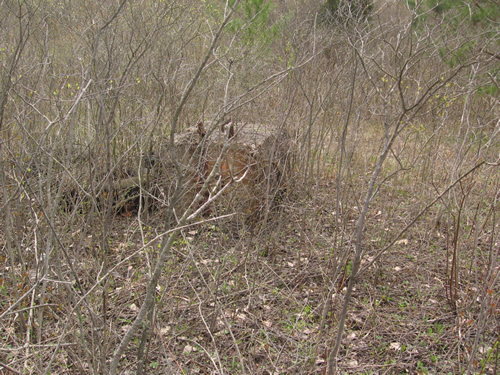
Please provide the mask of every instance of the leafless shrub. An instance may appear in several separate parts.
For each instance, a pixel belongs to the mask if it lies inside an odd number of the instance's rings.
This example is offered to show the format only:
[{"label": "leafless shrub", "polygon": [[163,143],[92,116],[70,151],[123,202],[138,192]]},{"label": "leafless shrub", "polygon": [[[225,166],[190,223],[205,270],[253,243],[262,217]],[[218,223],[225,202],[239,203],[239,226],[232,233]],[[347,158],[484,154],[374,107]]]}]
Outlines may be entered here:
[{"label": "leafless shrub", "polygon": [[[0,273],[0,365],[12,372],[41,373],[58,372],[91,373],[157,370],[172,373],[316,373],[334,370],[352,372],[359,366],[343,360],[353,354],[366,371],[384,371],[489,372],[498,353],[495,319],[498,308],[498,96],[484,88],[499,84],[494,73],[498,57],[492,54],[498,35],[468,32],[465,21],[455,33],[443,33],[444,20],[436,18],[415,30],[420,14],[401,5],[376,3],[370,20],[326,26],[319,21],[313,1],[286,2],[252,13],[229,2],[67,2],[3,1],[0,6],[0,78]],[[475,47],[455,61],[451,58],[471,41]],[[230,117],[234,122],[234,135],[227,126],[220,128]],[[386,319],[404,333],[384,326]],[[417,343],[428,343],[424,354]]]}]

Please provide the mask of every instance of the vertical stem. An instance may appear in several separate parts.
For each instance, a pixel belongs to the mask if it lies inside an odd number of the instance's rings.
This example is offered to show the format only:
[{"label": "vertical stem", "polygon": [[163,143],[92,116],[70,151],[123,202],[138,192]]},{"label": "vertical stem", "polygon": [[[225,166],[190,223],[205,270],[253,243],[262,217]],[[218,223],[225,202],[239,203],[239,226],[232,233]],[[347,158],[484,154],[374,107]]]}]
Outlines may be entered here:
[{"label": "vertical stem", "polygon": [[[343,128],[342,132],[340,148],[340,159],[338,167],[336,194],[336,215],[335,213],[336,226],[340,222],[341,200],[340,194],[342,183],[342,170],[346,153],[346,140],[348,127],[352,110],[357,72],[358,64],[358,60],[355,55],[355,63],[354,70],[351,82],[351,91],[349,101],[349,106]],[[339,257],[336,257],[336,264],[334,273],[333,282],[328,293],[322,312],[321,326],[323,328],[333,294],[335,290],[335,280],[342,263],[339,261]]]},{"label": "vertical stem", "polygon": [[[337,358],[343,335],[347,313],[351,298],[353,289],[357,279],[363,253],[362,249],[363,231],[369,206],[373,197],[375,183],[380,173],[382,166],[388,155],[392,145],[399,132],[397,127],[389,138],[388,130],[386,133],[387,140],[384,149],[372,174],[367,191],[361,213],[356,225],[355,234],[356,238],[354,259],[345,297],[337,333],[334,349],[330,352],[328,362],[328,375],[334,375],[337,370],[336,366]],[[389,129],[387,124],[386,129]]]},{"label": "vertical stem", "polygon": [[[121,357],[129,343],[142,325],[148,314],[154,306],[155,300],[156,287],[160,278],[163,269],[163,265],[172,246],[179,233],[180,229],[172,232],[169,238],[164,239],[161,248],[153,273],[147,287],[144,301],[136,318],[116,349],[113,355],[110,366],[109,375],[114,375],[117,370]],[[184,106],[190,94],[196,85],[212,54],[224,29],[231,17],[239,2],[237,0],[225,17],[213,39],[211,44],[205,56],[199,66],[193,78],[189,83],[173,115],[170,138],[170,144],[174,146],[174,136],[177,129],[178,120]],[[180,228],[190,220],[188,208],[177,224]],[[176,190],[177,195],[181,188],[181,183]],[[205,183],[205,185],[209,182],[210,176]],[[198,194],[195,199],[199,199]]]}]

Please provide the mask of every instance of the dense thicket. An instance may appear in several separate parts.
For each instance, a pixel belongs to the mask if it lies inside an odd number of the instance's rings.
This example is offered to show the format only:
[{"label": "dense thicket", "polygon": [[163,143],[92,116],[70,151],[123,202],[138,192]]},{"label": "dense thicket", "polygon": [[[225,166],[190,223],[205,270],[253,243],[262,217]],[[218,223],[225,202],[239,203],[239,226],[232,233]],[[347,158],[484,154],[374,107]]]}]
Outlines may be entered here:
[{"label": "dense thicket", "polygon": [[[499,365],[498,319],[499,199],[499,13],[494,1],[325,1],[252,0],[246,1],[86,1],[5,0],[0,2],[0,292],[0,369],[14,373],[205,373],[209,374],[356,373],[496,373]],[[270,133],[259,143],[237,141],[244,134]],[[192,143],[181,144],[178,136],[192,135]]]}]

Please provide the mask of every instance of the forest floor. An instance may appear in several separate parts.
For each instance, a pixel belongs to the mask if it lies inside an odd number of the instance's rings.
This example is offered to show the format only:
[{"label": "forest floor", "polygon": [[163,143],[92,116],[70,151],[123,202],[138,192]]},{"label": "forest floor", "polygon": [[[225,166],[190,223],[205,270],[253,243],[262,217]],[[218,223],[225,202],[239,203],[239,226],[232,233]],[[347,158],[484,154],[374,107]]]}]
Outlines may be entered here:
[{"label": "forest floor", "polygon": [[[325,178],[307,194],[291,194],[281,202],[279,212],[273,212],[265,224],[250,225],[239,223],[235,217],[222,220],[203,219],[204,223],[184,229],[168,256],[157,290],[151,335],[144,350],[143,365],[145,374],[325,374],[329,353],[334,345],[350,272],[359,197],[350,198],[337,216],[336,181]],[[442,217],[437,204],[398,238],[398,234],[426,204],[415,200],[410,190],[395,182],[381,188],[369,211],[364,236],[362,273],[355,285],[338,360],[339,371],[343,374],[462,374],[468,367],[473,374],[497,374],[499,365],[499,284],[485,291],[488,266],[496,263],[491,257],[498,245],[495,232],[484,227],[462,233],[459,241],[454,241],[455,227]],[[6,314],[1,326],[0,364],[7,364],[13,369],[23,363],[27,373],[36,373],[50,360],[53,374],[74,374],[93,373],[98,360],[102,368],[136,317],[141,306],[165,228],[162,212],[157,210],[144,217],[118,215],[113,218],[104,262],[99,239],[92,235],[82,237],[79,229],[69,234],[64,243],[79,243],[83,246],[67,246],[86,295],[85,306],[77,315],[73,302],[82,291],[55,286],[43,289],[45,305],[39,306],[44,315],[30,315],[29,299],[23,298],[16,314]],[[7,277],[0,279],[2,312],[15,304],[21,293],[28,293],[34,273],[29,269],[17,295]],[[142,338],[137,334],[120,363],[120,374],[136,374]],[[38,361],[23,351],[25,340],[38,355]],[[105,282],[99,279],[105,263],[110,273]],[[56,271],[57,261],[52,270],[72,276],[66,266]],[[379,252],[396,238],[395,242],[386,252]],[[5,271],[10,270],[5,256]]]},{"label": "forest floor", "polygon": [[[307,197],[298,202],[284,204],[280,213],[255,232],[230,222],[209,222],[186,230],[171,253],[158,288],[153,334],[147,348],[146,373],[199,374],[241,374],[242,363],[253,374],[325,374],[328,353],[333,347],[350,267],[343,254],[350,255],[351,239],[357,215],[357,207],[343,210],[343,229],[336,228],[334,182],[322,182],[314,197]],[[483,359],[471,362],[472,373],[494,374],[498,369],[498,306],[483,306],[479,290],[470,279],[487,271],[480,255],[473,272],[469,259],[460,259],[458,273],[464,279],[450,288],[451,247],[450,232],[431,215],[420,221],[367,269],[356,284],[347,317],[346,327],[338,362],[342,374],[462,374],[472,356]],[[161,218],[154,213],[147,225],[140,229],[136,218],[121,218],[116,221],[116,234],[110,245],[116,252],[114,265],[125,259],[113,272],[109,284],[108,321],[117,337],[121,337],[135,317],[144,295],[151,263],[157,253],[157,242],[138,252],[139,245],[160,232]],[[362,267],[372,261],[381,247],[410,219],[397,214],[389,207],[371,210],[364,236],[366,244]],[[130,360],[123,359],[123,369],[135,369],[135,348],[130,348]],[[393,204],[403,213],[411,209],[403,206],[408,199],[400,195]],[[341,272],[333,279],[335,264],[340,264]],[[328,293],[333,288],[330,304],[324,308]]]}]

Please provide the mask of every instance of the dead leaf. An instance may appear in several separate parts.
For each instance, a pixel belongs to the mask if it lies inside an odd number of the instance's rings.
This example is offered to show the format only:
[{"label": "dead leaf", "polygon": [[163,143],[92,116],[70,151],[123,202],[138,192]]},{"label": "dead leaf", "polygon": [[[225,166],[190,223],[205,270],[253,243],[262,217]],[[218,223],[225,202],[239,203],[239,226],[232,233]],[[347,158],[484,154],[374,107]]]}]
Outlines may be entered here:
[{"label": "dead leaf", "polygon": [[401,343],[397,342],[392,342],[389,347],[391,350],[400,351],[402,346],[401,347]]}]

